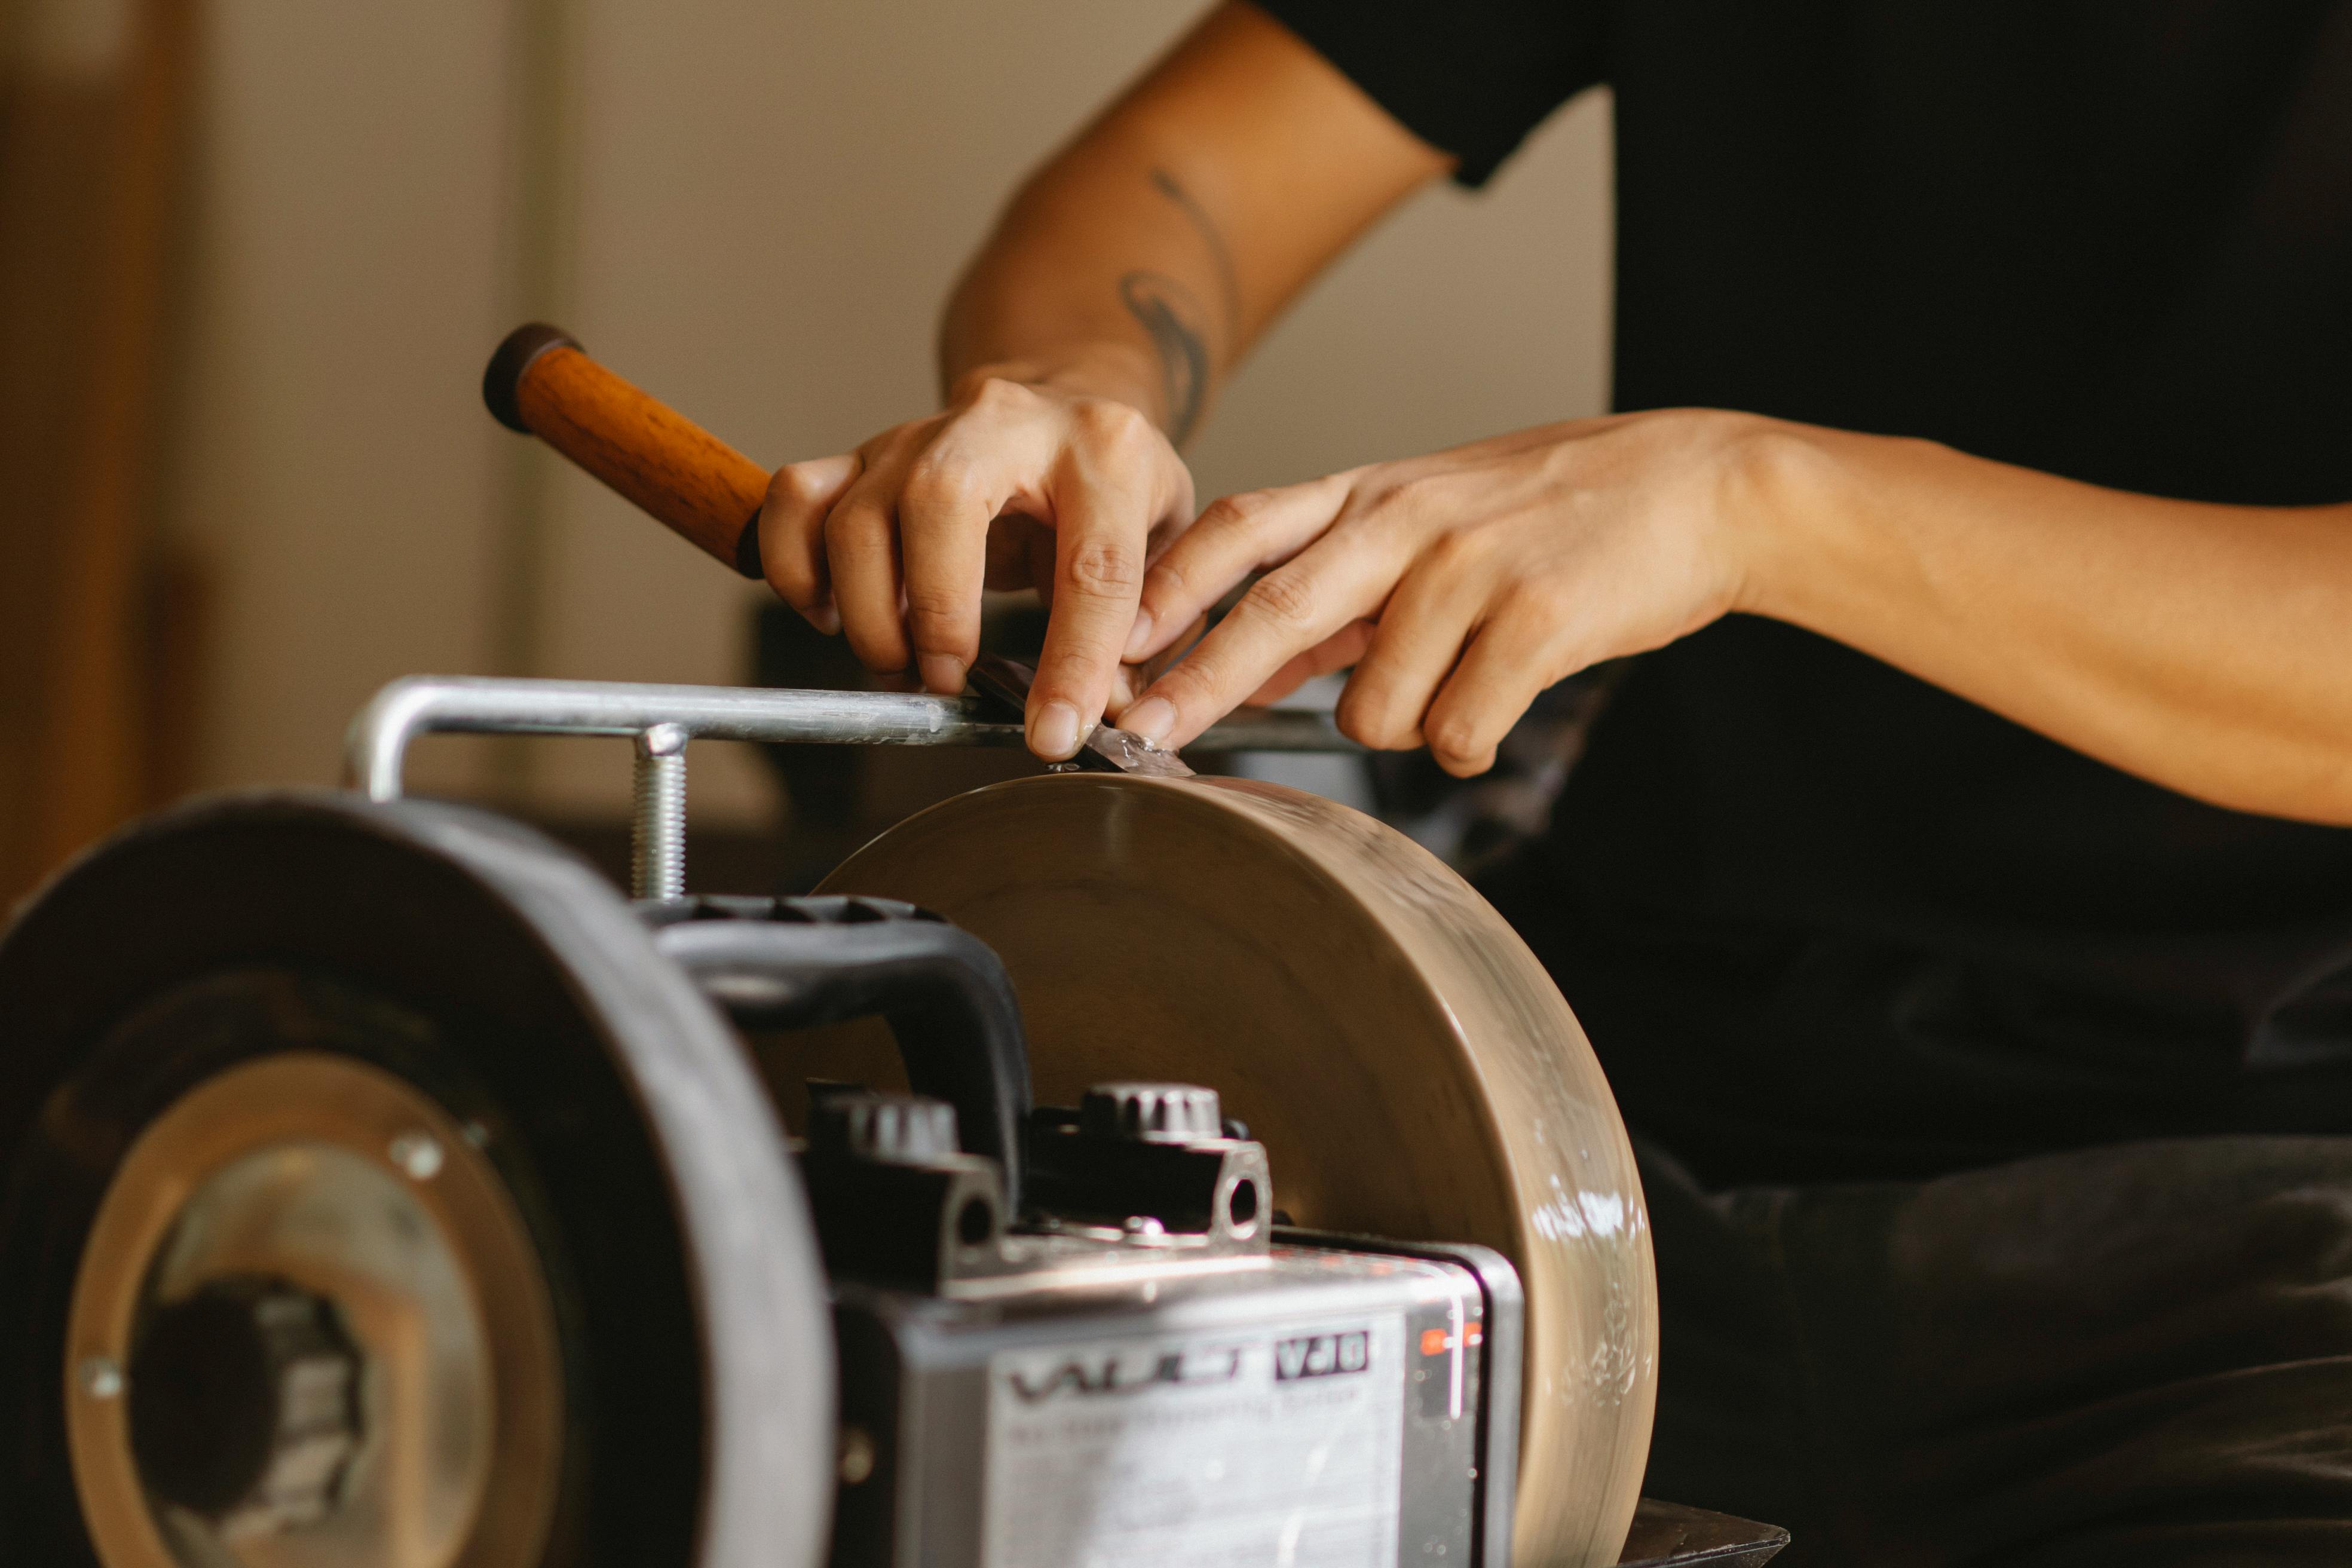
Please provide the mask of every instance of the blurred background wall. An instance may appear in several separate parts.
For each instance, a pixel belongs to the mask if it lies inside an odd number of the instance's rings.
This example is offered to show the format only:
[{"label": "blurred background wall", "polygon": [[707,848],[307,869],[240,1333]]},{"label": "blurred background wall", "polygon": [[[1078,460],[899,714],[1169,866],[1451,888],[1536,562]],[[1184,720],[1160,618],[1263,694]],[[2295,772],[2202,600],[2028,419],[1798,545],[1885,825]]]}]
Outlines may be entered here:
[{"label": "blurred background wall", "polygon": [[[942,294],[1015,180],[1200,13],[1198,0],[407,0],[389,7],[282,0],[0,0],[0,436],[10,452],[70,453],[41,484],[16,487],[0,529],[0,813],[8,886],[123,813],[191,788],[334,781],[344,721],[378,684],[411,670],[725,682],[747,678],[752,590],[488,420],[477,395],[480,365],[505,328],[533,315],[568,325],[599,357],[766,463],[841,449],[934,405],[931,340]],[[1607,104],[1596,94],[1559,115],[1485,195],[1432,191],[1372,237],[1262,347],[1191,454],[1202,498],[1604,406],[1609,260]],[[626,804],[625,747],[444,740],[419,748],[415,784],[561,818],[618,817]],[[773,827],[774,789],[755,758],[696,748],[697,822]]]}]

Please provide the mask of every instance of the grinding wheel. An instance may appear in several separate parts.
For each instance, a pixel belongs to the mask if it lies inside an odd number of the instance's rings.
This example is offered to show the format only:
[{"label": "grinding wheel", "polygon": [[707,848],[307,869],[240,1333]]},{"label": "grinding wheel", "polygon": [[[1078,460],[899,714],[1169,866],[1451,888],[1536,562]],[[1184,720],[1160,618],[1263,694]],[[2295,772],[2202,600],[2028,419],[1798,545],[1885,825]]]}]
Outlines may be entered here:
[{"label": "grinding wheel", "polygon": [[822,890],[886,896],[921,904],[975,933],[998,951],[1020,993],[1040,1100],[1070,1105],[1092,1081],[1149,1078],[1208,1083],[1270,1150],[1276,1204],[1300,1226],[1396,1237],[1479,1241],[1512,1258],[1527,1289],[1528,1337],[1515,1562],[1528,1565],[1614,1563],[1636,1504],[1651,1431],[1658,1329],[1648,1223],[1631,1149],[1607,1085],[1574,1016],[1541,965],[1499,915],[1450,869],[1403,836],[1343,805],[1255,781],[1066,773],[1003,784],[945,802],[885,834],[835,870]]}]

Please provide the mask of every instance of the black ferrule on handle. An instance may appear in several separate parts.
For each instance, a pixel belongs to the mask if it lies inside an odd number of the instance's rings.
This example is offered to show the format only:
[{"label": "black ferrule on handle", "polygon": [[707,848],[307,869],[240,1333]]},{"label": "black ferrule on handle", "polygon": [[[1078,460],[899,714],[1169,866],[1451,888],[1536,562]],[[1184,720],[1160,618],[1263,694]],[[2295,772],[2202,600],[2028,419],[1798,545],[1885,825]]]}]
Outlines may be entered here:
[{"label": "black ferrule on handle", "polygon": [[533,433],[522,416],[519,395],[521,382],[532,363],[543,353],[557,347],[579,349],[579,342],[562,329],[535,321],[517,328],[502,341],[486,369],[482,391],[487,407],[500,423],[515,432],[527,435]]}]

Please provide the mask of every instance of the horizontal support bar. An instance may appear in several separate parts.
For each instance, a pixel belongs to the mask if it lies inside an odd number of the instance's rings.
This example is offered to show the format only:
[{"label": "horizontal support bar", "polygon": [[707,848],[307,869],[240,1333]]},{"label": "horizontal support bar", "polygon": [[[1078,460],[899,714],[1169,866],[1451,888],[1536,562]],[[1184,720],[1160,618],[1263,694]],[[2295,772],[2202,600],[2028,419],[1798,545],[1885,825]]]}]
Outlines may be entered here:
[{"label": "horizontal support bar", "polygon": [[[784,743],[1017,746],[1024,740],[1021,725],[993,718],[992,704],[977,697],[417,675],[389,683],[354,717],[346,740],[346,774],[352,786],[380,801],[400,797],[407,747],[420,734],[448,733],[634,736],[660,724],[677,726],[692,738]],[[1194,752],[1356,751],[1322,712],[1270,710],[1234,718],[1213,727],[1184,750]]]}]

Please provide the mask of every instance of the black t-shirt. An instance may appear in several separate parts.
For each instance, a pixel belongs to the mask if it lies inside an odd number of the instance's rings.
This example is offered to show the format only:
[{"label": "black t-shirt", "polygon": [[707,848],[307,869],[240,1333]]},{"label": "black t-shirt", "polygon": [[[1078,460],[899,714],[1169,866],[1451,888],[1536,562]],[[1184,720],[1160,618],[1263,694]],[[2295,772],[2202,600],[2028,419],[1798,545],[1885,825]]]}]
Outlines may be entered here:
[{"label": "black t-shirt", "polygon": [[[1945,442],[1966,451],[2137,492],[2262,505],[2352,501],[2352,0],[1265,0],[1278,16],[1477,184],[1559,103],[1601,81],[1615,92],[1618,223],[1615,399],[1622,409],[1705,405]],[[2212,808],[2105,766],[1858,653],[1785,625],[1737,616],[1638,662],[1601,721],[1540,852],[1494,889],[1563,981],[1634,1122],[1718,1182],[1913,1175],[2084,1142],[2220,1130],[2352,1132],[2352,833]]]}]

